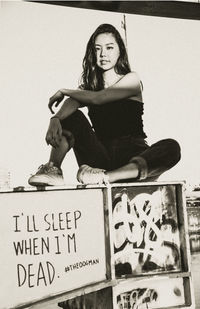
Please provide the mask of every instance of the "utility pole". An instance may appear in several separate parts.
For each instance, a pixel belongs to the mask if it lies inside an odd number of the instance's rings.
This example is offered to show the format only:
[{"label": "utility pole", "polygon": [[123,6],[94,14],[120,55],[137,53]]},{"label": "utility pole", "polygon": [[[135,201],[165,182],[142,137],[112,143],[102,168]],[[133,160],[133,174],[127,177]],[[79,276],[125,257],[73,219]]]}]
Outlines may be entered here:
[{"label": "utility pole", "polygon": [[126,16],[127,15],[123,14],[123,19],[121,23],[121,25],[124,30],[125,43],[126,49],[128,49],[127,40],[127,33],[126,20]]}]

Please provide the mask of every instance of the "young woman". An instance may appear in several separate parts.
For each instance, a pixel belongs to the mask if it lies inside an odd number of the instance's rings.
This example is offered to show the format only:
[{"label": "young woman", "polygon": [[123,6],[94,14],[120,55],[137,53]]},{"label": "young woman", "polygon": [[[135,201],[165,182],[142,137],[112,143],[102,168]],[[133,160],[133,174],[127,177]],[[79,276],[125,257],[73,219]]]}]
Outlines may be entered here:
[{"label": "young woman", "polygon": [[[166,139],[149,146],[145,140],[146,136],[143,130],[142,116],[143,112],[142,91],[142,84],[136,72],[131,71],[125,46],[119,32],[111,24],[103,24],[98,27],[89,40],[83,62],[82,82],[78,90],[60,89],[49,99],[49,108],[53,113],[53,107],[59,105],[67,95],[67,97],[59,111],[51,118],[45,141],[52,146],[49,162],[44,165],[40,166],[36,174],[30,177],[29,184],[34,186],[49,185],[63,185],[64,181],[61,166],[63,159],[68,151],[73,148],[79,167],[77,175],[78,181],[84,184],[98,184],[121,181],[148,181],[156,180],[162,173],[171,168],[180,160],[180,146],[174,139]],[[79,108],[87,105],[92,126]]]}]

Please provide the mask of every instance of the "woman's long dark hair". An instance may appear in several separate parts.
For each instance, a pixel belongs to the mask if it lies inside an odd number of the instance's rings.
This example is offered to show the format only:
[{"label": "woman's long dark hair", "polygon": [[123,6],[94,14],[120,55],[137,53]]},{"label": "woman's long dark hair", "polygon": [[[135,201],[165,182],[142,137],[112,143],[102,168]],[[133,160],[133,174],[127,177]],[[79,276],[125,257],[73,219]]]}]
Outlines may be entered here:
[{"label": "woman's long dark hair", "polygon": [[131,71],[128,59],[126,48],[120,34],[115,27],[110,24],[101,24],[95,31],[92,35],[89,40],[86,48],[86,52],[83,61],[83,70],[80,88],[87,90],[91,90],[96,91],[100,90],[104,88],[103,71],[97,66],[96,61],[95,42],[96,38],[99,34],[106,33],[110,33],[114,36],[117,43],[120,51],[120,55],[117,62],[115,66],[115,70],[117,74],[124,75]]}]

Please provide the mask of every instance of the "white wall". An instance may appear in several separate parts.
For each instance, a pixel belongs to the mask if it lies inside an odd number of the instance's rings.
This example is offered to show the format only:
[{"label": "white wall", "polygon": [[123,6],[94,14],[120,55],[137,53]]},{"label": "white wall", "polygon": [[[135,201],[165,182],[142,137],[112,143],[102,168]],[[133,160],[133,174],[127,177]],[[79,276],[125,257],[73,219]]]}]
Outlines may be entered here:
[{"label": "white wall", "polygon": [[[11,182],[13,186],[26,185],[30,173],[34,173],[38,166],[47,161],[50,148],[46,146],[44,139],[50,115],[47,106],[49,97],[60,88],[76,88],[81,71],[81,65],[88,39],[98,25],[105,22],[110,22],[122,32],[121,26],[122,14],[100,11],[70,8],[43,4],[16,1],[11,2],[2,1],[0,9],[0,56],[1,78],[0,83],[1,109],[0,134],[1,146],[0,167],[5,166],[11,171]],[[200,127],[198,118],[200,93],[199,87],[200,73],[199,57],[200,53],[200,21],[194,21],[132,15],[127,14],[128,48],[130,61],[133,67],[139,74],[144,84],[144,91],[145,113],[144,117],[145,127],[150,143],[169,136],[178,140],[182,147],[182,160],[174,169],[162,176],[162,179],[185,179],[191,181],[198,181],[200,173],[200,166],[199,162],[200,152],[199,138]],[[63,168],[67,183],[74,182],[77,166],[72,151],[63,164]]]}]

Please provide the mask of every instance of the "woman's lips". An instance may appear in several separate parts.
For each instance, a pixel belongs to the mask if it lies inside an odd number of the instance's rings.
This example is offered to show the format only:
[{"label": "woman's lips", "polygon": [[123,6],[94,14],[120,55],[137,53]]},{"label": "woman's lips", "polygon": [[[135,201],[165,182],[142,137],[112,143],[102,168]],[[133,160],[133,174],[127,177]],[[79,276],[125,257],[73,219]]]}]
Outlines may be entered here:
[{"label": "woman's lips", "polygon": [[101,60],[101,62],[100,60],[101,64],[106,64],[110,61],[106,60]]}]

